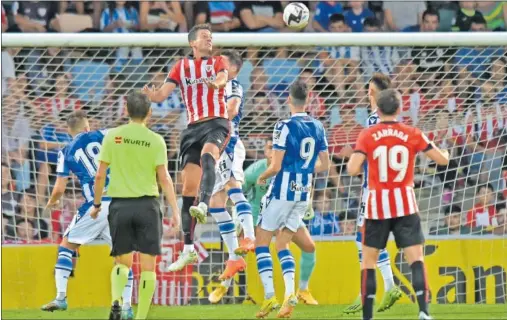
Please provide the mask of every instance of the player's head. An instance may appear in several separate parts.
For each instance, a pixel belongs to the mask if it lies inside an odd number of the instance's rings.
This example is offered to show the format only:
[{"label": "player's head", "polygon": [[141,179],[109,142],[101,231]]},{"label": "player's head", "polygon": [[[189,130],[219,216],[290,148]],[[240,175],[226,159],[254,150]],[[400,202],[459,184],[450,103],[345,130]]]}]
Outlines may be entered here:
[{"label": "player's head", "polygon": [[210,55],[212,51],[212,32],[211,25],[207,24],[198,24],[191,28],[188,34],[188,41],[190,46],[193,50],[194,55],[197,53],[203,56]]},{"label": "player's head", "polygon": [[462,213],[461,207],[460,207],[456,205],[452,205],[452,206],[447,207],[444,214],[445,214],[445,218],[447,226],[447,227],[452,228],[456,228],[460,226],[461,224],[461,211]]},{"label": "player's head", "polygon": [[376,108],[376,95],[380,92],[387,89],[391,88],[391,79],[387,75],[380,73],[374,73],[371,78],[368,84],[368,92],[370,103],[372,107]]},{"label": "player's head", "polygon": [[243,64],[243,60],[241,55],[238,51],[234,50],[227,50],[222,53],[222,57],[224,58],[225,62],[225,63],[228,67],[228,78],[231,79],[235,78],[238,74]]},{"label": "player's head", "polygon": [[387,89],[378,93],[377,98],[377,104],[379,115],[381,118],[389,118],[396,117],[400,113],[402,101],[401,96],[397,90],[393,89]]},{"label": "player's head", "polygon": [[127,96],[127,111],[130,118],[134,121],[138,121],[145,122],[151,114],[151,102],[147,96],[138,91],[134,91]]},{"label": "player's head", "polygon": [[66,123],[67,121],[68,130],[71,135],[74,136],[84,131],[90,131],[90,127],[87,116],[86,112],[85,112],[81,110],[79,110],[72,112],[67,118]]},{"label": "player's head", "polygon": [[308,96],[309,92],[306,83],[300,81],[296,81],[290,86],[289,103],[292,113],[303,112],[305,111],[306,105],[308,100]]}]

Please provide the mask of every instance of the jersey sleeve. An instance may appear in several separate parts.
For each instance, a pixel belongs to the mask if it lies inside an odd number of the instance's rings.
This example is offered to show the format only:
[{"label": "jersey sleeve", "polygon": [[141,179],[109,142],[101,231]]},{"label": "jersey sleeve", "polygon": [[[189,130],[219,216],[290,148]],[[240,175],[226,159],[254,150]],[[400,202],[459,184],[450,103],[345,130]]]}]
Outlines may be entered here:
[{"label": "jersey sleeve", "polygon": [[155,166],[165,165],[168,163],[167,152],[167,148],[164,139],[161,137],[163,136],[158,135],[160,147],[157,148],[157,154],[155,158]]},{"label": "jersey sleeve", "polygon": [[225,62],[223,58],[220,56],[219,55],[216,59],[214,66],[215,70],[216,75],[217,74],[221,72],[228,72],[228,67]]},{"label": "jersey sleeve", "polygon": [[98,157],[99,161],[109,164],[111,163],[112,155],[112,148],[111,135],[114,133],[111,131],[109,131],[104,138],[102,142],[102,145],[101,150]]},{"label": "jersey sleeve", "polygon": [[415,138],[414,140],[416,144],[416,148],[417,152],[426,152],[432,149],[434,147],[433,146],[430,140],[420,129],[416,128],[415,131],[414,136],[415,134]]},{"label": "jersey sleeve", "polygon": [[365,155],[367,155],[367,143],[368,137],[367,130],[362,130],[359,135],[356,141],[354,152],[361,153]]},{"label": "jersey sleeve", "polygon": [[67,163],[65,159],[65,155],[63,150],[60,150],[58,153],[57,168],[56,167],[57,176],[60,177],[66,177],[70,176],[70,171]]},{"label": "jersey sleeve", "polygon": [[321,141],[319,147],[319,152],[324,152],[328,151],[328,143],[325,130],[324,129],[322,125],[322,134]]},{"label": "jersey sleeve", "polygon": [[278,122],[275,126],[275,128],[273,134],[273,149],[276,150],[286,150],[286,146],[287,138],[289,134],[289,129],[286,123],[282,122]]},{"label": "jersey sleeve", "polygon": [[243,89],[242,87],[237,80],[233,80],[229,82],[226,88],[226,91],[227,99],[235,98],[234,97],[242,99],[243,97]]},{"label": "jersey sleeve", "polygon": [[167,83],[167,82],[171,82],[177,85],[180,85],[181,81],[180,72],[180,68],[182,61],[183,60],[180,60],[174,64],[169,73],[167,77],[164,82]]}]

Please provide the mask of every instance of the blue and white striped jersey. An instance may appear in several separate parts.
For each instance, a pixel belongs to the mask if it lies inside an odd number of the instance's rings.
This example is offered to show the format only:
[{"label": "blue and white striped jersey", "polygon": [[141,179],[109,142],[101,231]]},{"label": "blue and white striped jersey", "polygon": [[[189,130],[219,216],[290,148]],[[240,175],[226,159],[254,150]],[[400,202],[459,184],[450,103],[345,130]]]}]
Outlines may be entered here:
[{"label": "blue and white striped jersey", "polygon": [[226,103],[229,99],[234,98],[240,98],[241,102],[239,108],[238,113],[232,120],[232,127],[231,134],[229,142],[225,149],[225,153],[233,155],[235,147],[239,139],[239,125],[242,118],[244,105],[244,93],[242,85],[238,82],[237,77],[227,82],[225,93]]},{"label": "blue and white striped jersey", "polygon": [[[370,127],[379,123],[379,117],[377,112],[375,109],[375,111],[371,113],[367,120],[366,127]],[[368,172],[367,161],[364,161],[363,166],[363,173],[364,171],[363,178],[363,187],[364,189],[368,189]]]},{"label": "blue and white striped jersey", "polygon": [[239,124],[242,118],[244,105],[244,91],[242,85],[238,81],[236,77],[230,81],[227,81],[225,95],[226,93],[226,103],[230,99],[236,97],[241,99],[241,103],[239,107],[238,114],[232,119],[233,129],[231,134],[231,138],[234,137],[239,137]]},{"label": "blue and white striped jersey", "polygon": [[273,150],[285,150],[281,169],[272,180],[268,192],[268,197],[280,200],[293,201],[308,201],[310,197],[310,193],[312,186],[312,180],[316,162],[320,153],[329,150],[324,128],[321,122],[309,116],[305,113],[299,113],[294,115],[289,119],[278,122],[275,126],[273,134]]},{"label": "blue and white striped jersey", "polygon": [[[98,158],[101,148],[103,139],[107,130],[84,132],[79,134],[67,145],[63,149],[58,152],[57,175],[61,177],[69,177],[71,172],[76,175],[80,183],[85,202],[79,209],[79,214],[84,214],[93,205],[94,189],[94,180],[98,166]],[[107,187],[110,178],[107,178],[105,186]]]}]

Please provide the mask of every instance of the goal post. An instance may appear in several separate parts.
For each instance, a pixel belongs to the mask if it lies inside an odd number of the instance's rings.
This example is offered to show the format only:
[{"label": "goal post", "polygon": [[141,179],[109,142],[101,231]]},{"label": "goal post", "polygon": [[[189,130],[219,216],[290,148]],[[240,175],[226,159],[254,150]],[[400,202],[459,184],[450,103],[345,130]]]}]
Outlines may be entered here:
[{"label": "goal post", "polygon": [[[271,136],[276,121],[291,116],[286,103],[289,85],[299,78],[310,87],[309,113],[324,123],[334,164],[329,174],[316,176],[313,203],[316,216],[307,226],[317,244],[317,265],[310,281],[310,288],[320,304],[347,304],[355,299],[359,291],[359,267],[355,243],[356,219],[360,205],[361,179],[348,177],[345,168],[347,150],[352,147],[370,112],[367,85],[374,71],[389,74],[393,85],[403,96],[403,110],[399,120],[421,128],[438,146],[451,153],[451,165],[440,168],[423,156],[418,157],[416,168],[416,196],[427,241],[425,250],[432,304],[468,303],[506,304],[507,295],[507,211],[504,206],[507,195],[507,36],[505,32],[463,33],[217,33],[212,37],[218,54],[221,48],[235,48],[245,60],[237,78],[245,90],[240,136],[246,148],[245,168],[264,157],[264,145]],[[42,211],[55,181],[56,152],[69,140],[64,120],[71,110],[82,109],[89,113],[92,130],[115,126],[126,122],[125,97],[129,91],[142,88],[146,84],[161,85],[173,63],[189,53],[186,34],[49,33],[45,34],[5,33],[2,37],[2,230],[3,258],[10,263],[2,265],[4,309],[36,308],[54,298],[53,270],[56,259],[56,247],[83,198],[78,182],[72,179],[58,208],[49,214]],[[197,232],[200,263],[179,273],[169,273],[164,270],[182,248],[180,232],[164,227],[163,254],[157,264],[158,280],[154,303],[162,305],[208,304],[207,296],[219,283],[217,279],[228,257],[216,224],[210,217],[209,224],[198,226]],[[70,281],[69,302],[73,307],[106,306],[109,302],[109,275],[112,261],[107,258],[108,248],[100,241],[80,249],[81,257],[76,260],[75,277]],[[181,195],[178,141],[181,131],[187,124],[182,97],[177,89],[165,102],[152,104],[151,129],[163,135],[168,146],[169,170]],[[248,270],[236,278],[223,303],[261,302],[262,292],[253,256],[248,256]],[[396,282],[404,292],[402,303],[414,302],[410,281],[410,270],[392,241],[388,245]],[[275,276],[277,293],[283,293],[282,277]],[[298,261],[300,249],[293,249]]]}]

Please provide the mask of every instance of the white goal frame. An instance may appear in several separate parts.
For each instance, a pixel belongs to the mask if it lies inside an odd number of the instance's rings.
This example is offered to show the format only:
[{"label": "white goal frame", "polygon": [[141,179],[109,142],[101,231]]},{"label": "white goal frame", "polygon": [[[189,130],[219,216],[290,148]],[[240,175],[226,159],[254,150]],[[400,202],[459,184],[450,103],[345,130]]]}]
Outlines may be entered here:
[{"label": "white goal frame", "polygon": [[[390,33],[380,32],[378,33],[247,33],[214,33],[213,39],[214,45],[226,47],[235,46],[239,47],[282,46],[338,46],[342,45],[353,46],[366,46],[370,45],[385,46],[463,46],[467,45],[480,46],[507,46],[507,32],[468,32],[464,33],[444,32],[409,33]],[[2,37],[2,47],[116,47],[127,46],[162,47],[180,47],[187,46],[188,42],[186,33],[98,33],[16,33],[4,33]]]}]

